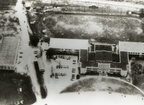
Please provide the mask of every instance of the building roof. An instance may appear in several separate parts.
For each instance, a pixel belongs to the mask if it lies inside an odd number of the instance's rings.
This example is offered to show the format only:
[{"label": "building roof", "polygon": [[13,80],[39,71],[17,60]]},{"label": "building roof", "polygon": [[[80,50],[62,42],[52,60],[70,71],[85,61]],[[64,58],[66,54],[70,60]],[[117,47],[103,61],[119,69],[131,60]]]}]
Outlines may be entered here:
[{"label": "building roof", "polygon": [[50,48],[55,48],[70,49],[83,49],[87,50],[89,46],[89,44],[88,40],[78,39],[70,39],[56,38],[50,38]]},{"label": "building roof", "polygon": [[133,52],[144,53],[144,43],[138,42],[124,42],[120,41],[119,44],[119,51]]},{"label": "building roof", "polygon": [[96,45],[95,50],[103,51],[102,50],[108,51],[112,51],[112,46],[110,45]]},{"label": "building roof", "polygon": [[112,62],[112,52],[107,52],[103,51],[105,52],[102,51],[100,52],[96,52],[95,58],[97,62]]},{"label": "building roof", "polygon": [[1,44],[0,45],[0,65],[6,65],[11,66],[15,65],[16,61],[18,46],[19,41],[18,37],[10,37],[6,36],[8,37],[4,37]]}]

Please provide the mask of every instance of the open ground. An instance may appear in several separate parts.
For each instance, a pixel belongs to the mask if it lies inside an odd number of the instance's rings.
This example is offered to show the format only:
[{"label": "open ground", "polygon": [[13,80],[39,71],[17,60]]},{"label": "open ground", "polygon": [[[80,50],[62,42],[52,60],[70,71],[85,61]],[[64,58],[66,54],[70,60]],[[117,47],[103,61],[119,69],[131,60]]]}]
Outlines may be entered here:
[{"label": "open ground", "polygon": [[48,35],[50,37],[66,38],[83,39],[88,39],[92,38],[97,40],[99,42],[113,43],[118,43],[118,41],[131,41],[142,42],[144,37],[143,28],[143,26],[140,19],[136,18],[119,17],[111,16],[89,16],[83,15],[85,16],[79,15],[65,15],[61,14],[59,15],[55,15],[43,16],[45,19],[44,23],[42,20],[44,18],[40,18],[41,20],[40,19],[37,26],[40,32],[41,31],[44,29],[46,29],[46,35]]}]

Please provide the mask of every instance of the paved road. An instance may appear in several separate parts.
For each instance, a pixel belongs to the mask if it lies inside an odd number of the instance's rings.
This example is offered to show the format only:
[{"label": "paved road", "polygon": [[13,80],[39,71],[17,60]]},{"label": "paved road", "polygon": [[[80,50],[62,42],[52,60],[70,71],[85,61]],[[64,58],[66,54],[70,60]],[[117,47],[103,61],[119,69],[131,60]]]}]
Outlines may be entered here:
[{"label": "paved road", "polygon": [[18,71],[16,72],[22,72],[20,73],[26,72],[27,69],[29,75],[30,75],[33,87],[33,89],[35,93],[37,99],[38,100],[36,101],[41,100],[41,95],[40,90],[36,76],[36,74],[33,66],[33,62],[35,58],[35,56],[33,52],[35,51],[33,50],[37,50],[36,49],[29,46],[29,32],[31,32],[31,30],[30,30],[26,15],[25,16],[26,11],[22,4],[22,0],[18,0],[17,5],[16,3],[16,8],[15,8],[17,12],[16,15],[18,18],[20,23],[21,29],[21,38],[20,51],[23,52],[22,57],[23,58],[19,59],[20,63],[18,65],[17,63]]},{"label": "paved road", "polygon": [[[31,78],[33,87],[33,90],[37,99],[37,102],[32,105],[46,105],[48,96],[46,99],[42,99],[41,96],[40,87],[38,83],[35,70],[33,65],[33,61],[36,59],[34,53],[35,50],[38,50],[38,48],[33,48],[30,46],[29,45],[29,32],[33,32],[30,29],[27,18],[25,12],[26,14],[25,10],[26,11],[22,4],[21,3],[22,0],[18,0],[18,2],[16,6],[17,14],[16,14],[19,19],[20,24],[21,28],[21,42],[20,51],[23,52],[23,55],[21,60],[19,60],[20,62],[17,67],[18,67],[18,72],[25,72],[26,69]],[[45,77],[47,80],[47,77],[45,74],[46,77]],[[48,72],[44,73],[46,74]],[[45,66],[48,67],[50,66]],[[46,80],[45,82],[47,82]]]},{"label": "paved road", "polygon": [[49,11],[46,13],[44,14],[48,14],[50,12],[51,13],[52,12],[56,14],[60,14],[69,15],[85,15],[98,16],[110,16],[115,17],[113,16],[118,17],[125,17],[132,18],[136,18],[140,17],[137,15],[133,16],[135,15],[130,15],[118,13],[107,13],[93,12],[85,12],[71,11]]},{"label": "paved road", "polygon": [[69,3],[73,4],[71,3],[75,4],[79,4],[78,5],[83,3],[83,4],[87,5],[85,4],[90,5],[90,3],[93,4],[95,4],[99,6],[112,6],[114,8],[118,8],[116,9],[121,8],[126,9],[131,10],[129,9],[133,10],[140,9],[140,8],[144,8],[144,6],[141,4],[137,4],[130,2],[124,2],[112,1],[108,1],[104,0],[106,1],[102,0],[70,0],[71,2]]}]

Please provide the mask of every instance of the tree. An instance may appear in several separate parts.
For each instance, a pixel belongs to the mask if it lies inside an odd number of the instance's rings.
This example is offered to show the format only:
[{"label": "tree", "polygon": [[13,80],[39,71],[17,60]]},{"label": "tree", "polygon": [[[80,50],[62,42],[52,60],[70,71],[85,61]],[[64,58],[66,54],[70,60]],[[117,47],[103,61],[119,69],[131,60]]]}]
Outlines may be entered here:
[{"label": "tree", "polygon": [[[18,101],[22,100],[24,101],[24,105],[28,105],[33,104],[36,100],[36,99],[35,95],[32,89],[32,87],[31,80],[29,76],[25,74],[22,75],[18,73],[9,73],[6,71],[1,71],[0,74],[0,99],[3,104],[4,105],[15,105],[11,103],[14,103]],[[21,87],[22,91],[19,90]]]},{"label": "tree", "polygon": [[142,65],[137,62],[135,58],[133,58],[131,64],[131,71],[132,83],[135,85],[139,84],[138,83],[138,78],[139,76],[142,72]]},{"label": "tree", "polygon": [[31,46],[37,47],[36,46],[38,45],[39,41],[39,40],[38,36],[34,35],[30,35],[30,42]]},{"label": "tree", "polygon": [[44,42],[49,43],[50,42],[50,38],[48,37],[44,37],[43,40]]},{"label": "tree", "polygon": [[0,40],[2,40],[2,35],[0,35]]},{"label": "tree", "polygon": [[52,56],[56,54],[56,53],[55,49],[49,48],[51,49],[48,49],[46,53],[47,59],[50,59],[54,57]]},{"label": "tree", "polygon": [[56,24],[56,20],[50,17],[49,17],[47,18],[46,19],[45,24],[48,29],[49,29],[53,28]]}]

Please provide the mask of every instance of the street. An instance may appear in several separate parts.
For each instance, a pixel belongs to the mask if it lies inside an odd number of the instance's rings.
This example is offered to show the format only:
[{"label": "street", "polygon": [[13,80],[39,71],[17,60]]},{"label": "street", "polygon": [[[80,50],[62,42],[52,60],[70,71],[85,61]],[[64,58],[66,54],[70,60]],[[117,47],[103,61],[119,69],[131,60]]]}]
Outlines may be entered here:
[{"label": "street", "polygon": [[22,56],[23,57],[18,59],[20,63],[18,64],[17,65],[17,72],[24,73],[25,73],[25,72],[29,74],[32,82],[33,87],[32,87],[34,92],[37,99],[37,101],[42,99],[41,98],[40,88],[38,84],[37,77],[36,79],[36,75],[33,65],[32,61],[33,62],[35,58],[34,51],[37,49],[35,48],[31,48],[33,47],[29,46],[29,32],[31,32],[31,30],[30,30],[26,15],[25,16],[26,11],[22,4],[22,0],[18,0],[18,2],[17,2],[15,10],[17,11],[16,14],[17,18],[18,17],[21,28],[21,36],[20,51],[18,52],[23,52]]}]

